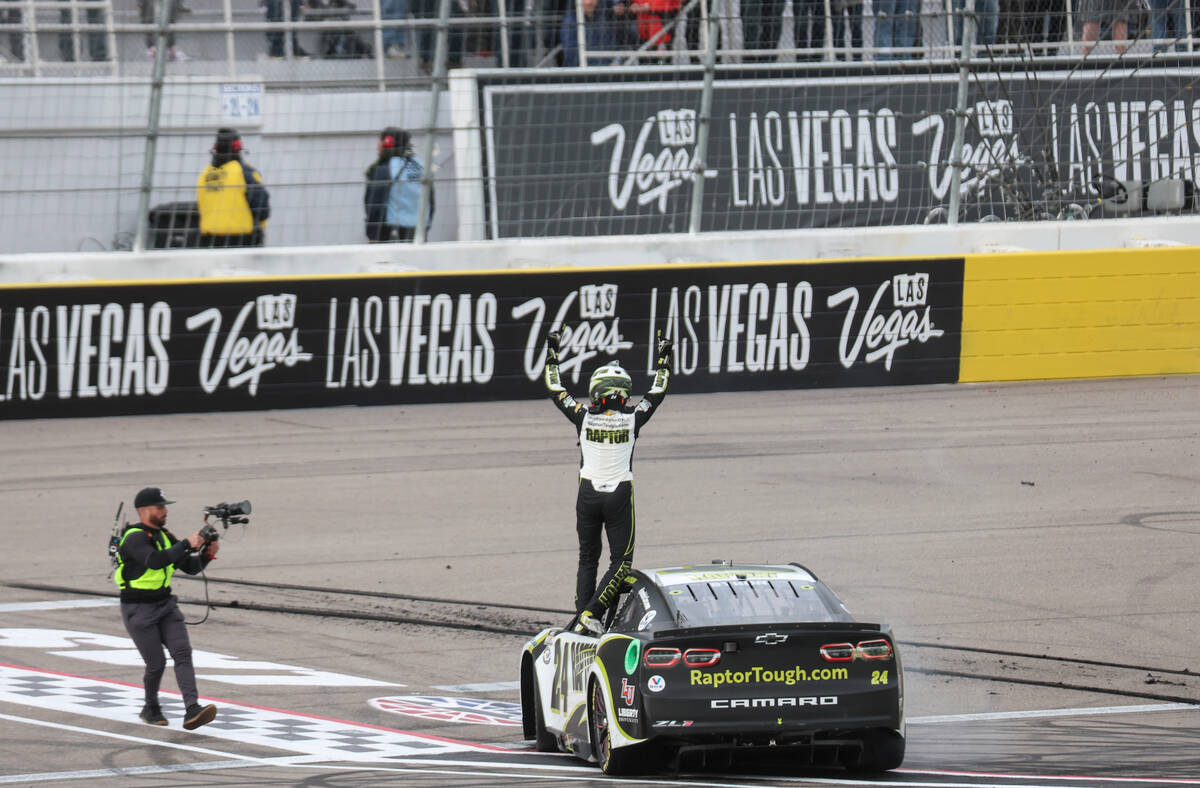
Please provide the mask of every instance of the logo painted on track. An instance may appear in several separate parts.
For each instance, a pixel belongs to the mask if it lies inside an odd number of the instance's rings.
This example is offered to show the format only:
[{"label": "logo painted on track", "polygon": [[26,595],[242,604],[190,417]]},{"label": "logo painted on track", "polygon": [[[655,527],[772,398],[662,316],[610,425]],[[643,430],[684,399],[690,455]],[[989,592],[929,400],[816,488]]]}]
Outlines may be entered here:
[{"label": "logo painted on track", "polygon": [[481,699],[442,696],[394,696],[370,699],[370,705],[382,711],[416,717],[462,723],[513,726],[522,725],[521,704]]}]

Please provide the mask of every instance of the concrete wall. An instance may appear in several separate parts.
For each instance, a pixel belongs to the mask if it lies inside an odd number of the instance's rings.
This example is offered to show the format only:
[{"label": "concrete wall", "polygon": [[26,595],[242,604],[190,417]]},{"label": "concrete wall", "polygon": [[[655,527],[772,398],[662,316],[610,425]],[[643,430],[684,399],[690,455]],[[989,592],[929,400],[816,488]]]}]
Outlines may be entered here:
[{"label": "concrete wall", "polygon": [[839,230],[649,236],[450,243],[435,242],[422,245],[364,245],[216,251],[187,250],[116,254],[109,253],[0,255],[0,283],[113,279],[145,279],[261,275],[345,274],[411,270],[440,271],[633,264],[952,255],[1029,250],[1092,250],[1177,245],[1200,246],[1200,219],[1173,217],[1081,222],[998,223],[948,227],[864,228]]},{"label": "concrete wall", "polygon": [[[195,181],[208,162],[216,128],[234,124],[243,134],[248,161],[260,171],[271,194],[272,214],[266,238],[269,246],[351,244],[364,241],[362,201],[365,169],[375,159],[379,131],[388,124],[413,129],[418,152],[429,117],[429,93],[420,91],[267,92],[261,118],[236,122],[222,117],[219,85],[227,80],[171,78],[164,89],[162,133],[158,141],[150,206],[177,201],[195,201]],[[0,253],[115,250],[130,247],[135,230],[144,156],[150,86],[138,80],[41,79],[0,81],[0,106],[22,108],[19,112],[0,112],[0,171],[5,179],[0,194]],[[436,190],[437,208],[430,239],[456,238],[456,192],[448,183]],[[450,133],[436,136],[435,178],[450,179],[454,168]],[[449,128],[449,109],[443,106],[436,126]]]}]

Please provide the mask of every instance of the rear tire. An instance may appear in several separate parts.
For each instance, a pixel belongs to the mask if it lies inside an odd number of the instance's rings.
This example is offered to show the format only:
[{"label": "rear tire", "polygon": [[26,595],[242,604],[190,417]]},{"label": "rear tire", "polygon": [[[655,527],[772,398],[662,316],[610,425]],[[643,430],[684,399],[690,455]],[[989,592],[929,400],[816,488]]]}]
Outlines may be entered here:
[{"label": "rear tire", "polygon": [[867,732],[861,737],[862,748],[857,758],[843,763],[849,770],[859,772],[884,772],[897,768],[902,764],[905,754],[905,738],[894,731],[883,729],[874,729]]},{"label": "rear tire", "polygon": [[599,681],[593,681],[589,695],[589,717],[593,749],[603,773],[614,776],[634,774],[640,771],[646,771],[644,763],[640,763],[640,747],[613,748],[611,740],[611,723],[607,711],[607,704]]}]

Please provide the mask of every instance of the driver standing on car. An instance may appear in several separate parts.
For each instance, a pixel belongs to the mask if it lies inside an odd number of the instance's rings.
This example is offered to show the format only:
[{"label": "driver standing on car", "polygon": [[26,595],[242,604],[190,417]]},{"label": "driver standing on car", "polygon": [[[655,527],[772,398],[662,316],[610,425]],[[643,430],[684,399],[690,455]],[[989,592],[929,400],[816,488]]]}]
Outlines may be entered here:
[{"label": "driver standing on car", "polygon": [[[553,402],[576,427],[581,455],[580,477],[576,506],[579,553],[574,604],[578,615],[577,632],[602,633],[601,615],[617,598],[621,582],[631,568],[635,541],[635,524],[632,479],[632,455],[641,427],[649,420],[665,396],[670,375],[669,360],[672,342],[659,335],[653,384],[635,407],[627,405],[633,383],[627,372],[615,361],[596,368],[589,381],[590,406],[579,402],[564,389],[559,372],[559,333],[550,333],[544,379]],[[596,577],[602,548],[601,535],[607,535],[610,564],[597,589]]]}]

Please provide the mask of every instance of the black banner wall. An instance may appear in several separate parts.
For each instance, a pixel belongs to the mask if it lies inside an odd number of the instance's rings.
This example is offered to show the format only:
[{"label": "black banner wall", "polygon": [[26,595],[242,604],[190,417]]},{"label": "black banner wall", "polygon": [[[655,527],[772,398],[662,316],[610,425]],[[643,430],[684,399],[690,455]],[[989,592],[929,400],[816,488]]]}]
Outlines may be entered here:
[{"label": "black banner wall", "polygon": [[[958,75],[947,73],[864,75],[858,72],[809,78],[746,79],[719,74],[714,89],[701,229],[705,231],[922,224],[932,209],[948,205]],[[702,74],[693,71],[675,79],[663,74],[657,80],[602,73],[587,83],[550,75],[537,82],[506,83],[502,75],[481,75],[480,90],[490,238],[577,236],[688,231]],[[1145,182],[1174,176],[1200,183],[1200,101],[1192,89],[1200,69],[1145,68],[1134,70],[977,73],[971,75],[962,174],[969,219],[992,213],[1003,219],[1038,219],[1058,206],[1038,204],[1048,198],[1087,202],[1085,189],[1100,176]]]},{"label": "black banner wall", "polygon": [[511,399],[546,396],[541,379],[548,331],[563,331],[562,372],[568,387],[585,397],[588,375],[600,363],[617,358],[632,374],[636,392],[650,381],[653,341],[657,330],[676,340],[672,391],[684,392],[956,382],[958,374],[962,304],[963,260],[955,260],[594,269],[581,271],[145,283],[0,289],[0,417],[17,418]]}]

